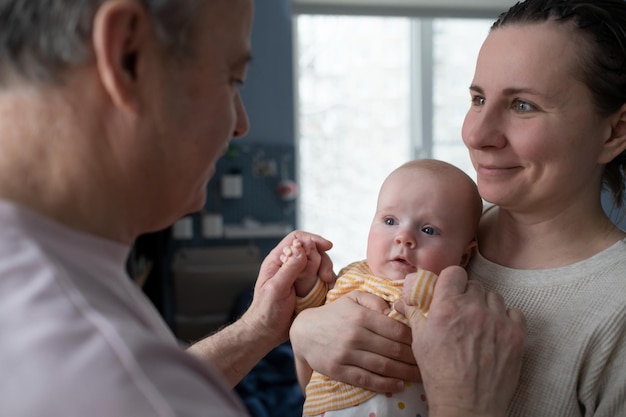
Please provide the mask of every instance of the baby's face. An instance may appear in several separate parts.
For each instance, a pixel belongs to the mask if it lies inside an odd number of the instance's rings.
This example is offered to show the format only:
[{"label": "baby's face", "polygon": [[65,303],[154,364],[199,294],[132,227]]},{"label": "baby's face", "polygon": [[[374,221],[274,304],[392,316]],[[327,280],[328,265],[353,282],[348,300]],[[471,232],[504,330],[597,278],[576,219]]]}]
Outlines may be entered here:
[{"label": "baby's face", "polygon": [[375,275],[393,280],[404,279],[408,273],[415,272],[418,268],[428,270],[438,274],[447,266],[462,264],[472,251],[475,232],[475,212],[471,207],[473,191],[465,181],[458,181],[459,176],[451,175],[413,167],[396,171],[384,183],[379,194],[377,210],[371,225],[368,239],[367,258],[370,267]]}]

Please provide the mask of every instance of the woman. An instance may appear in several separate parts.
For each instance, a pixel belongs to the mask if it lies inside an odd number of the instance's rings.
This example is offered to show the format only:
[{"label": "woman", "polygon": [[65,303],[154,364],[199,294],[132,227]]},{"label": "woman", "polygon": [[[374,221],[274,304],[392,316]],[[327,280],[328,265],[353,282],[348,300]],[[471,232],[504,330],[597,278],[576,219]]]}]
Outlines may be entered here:
[{"label": "woman", "polygon": [[[471,87],[471,104],[461,132],[476,170],[479,192],[488,203],[479,228],[479,251],[467,270],[470,278],[480,281],[488,289],[502,294],[508,306],[521,309],[528,321],[528,340],[520,382],[507,413],[512,416],[626,416],[626,301],[626,234],[613,225],[602,209],[600,196],[603,186],[611,191],[618,206],[624,200],[624,175],[626,140],[626,3],[622,0],[529,0],[512,7],[495,22],[480,51]],[[331,310],[320,309],[298,318],[291,331],[295,352],[317,370],[334,378],[388,390],[396,380],[378,375],[407,378],[410,366],[406,357],[406,334],[399,335],[376,314],[346,303]],[[333,328],[335,321],[322,319],[336,314],[349,315],[362,329],[349,335]],[[327,350],[323,359],[319,353],[323,341]],[[393,359],[385,358],[387,351],[398,352]]]}]

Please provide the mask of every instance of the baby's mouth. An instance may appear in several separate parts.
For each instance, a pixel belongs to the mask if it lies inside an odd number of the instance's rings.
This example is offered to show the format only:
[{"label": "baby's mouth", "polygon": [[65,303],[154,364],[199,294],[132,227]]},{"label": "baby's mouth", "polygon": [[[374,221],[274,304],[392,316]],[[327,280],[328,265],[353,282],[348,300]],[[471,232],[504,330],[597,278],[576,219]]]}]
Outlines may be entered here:
[{"label": "baby's mouth", "polygon": [[392,259],[392,262],[396,264],[400,264],[402,266],[406,268],[415,268],[415,266],[405,258],[403,257],[396,257]]}]

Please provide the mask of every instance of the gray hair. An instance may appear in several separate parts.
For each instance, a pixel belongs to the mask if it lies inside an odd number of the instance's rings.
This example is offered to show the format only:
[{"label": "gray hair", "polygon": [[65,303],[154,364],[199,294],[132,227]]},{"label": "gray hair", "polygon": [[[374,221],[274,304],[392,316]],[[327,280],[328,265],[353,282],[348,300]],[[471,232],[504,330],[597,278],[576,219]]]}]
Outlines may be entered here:
[{"label": "gray hair", "polygon": [[[93,19],[97,9],[108,0],[0,0],[0,84],[6,83],[7,70],[27,79],[52,83],[60,81],[63,69],[87,63],[92,59],[92,52],[89,42],[91,38]],[[142,3],[151,17],[156,31],[161,41],[171,49],[173,54],[183,56],[192,52],[192,32],[199,5],[203,0],[136,0]]]}]

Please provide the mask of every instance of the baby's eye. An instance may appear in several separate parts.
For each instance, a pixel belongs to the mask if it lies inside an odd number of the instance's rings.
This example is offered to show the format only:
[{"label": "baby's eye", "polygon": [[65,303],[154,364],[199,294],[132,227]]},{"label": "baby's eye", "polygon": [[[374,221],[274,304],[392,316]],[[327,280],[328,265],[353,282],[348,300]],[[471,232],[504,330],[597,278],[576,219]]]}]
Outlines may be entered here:
[{"label": "baby's eye", "polygon": [[388,225],[393,225],[397,224],[393,218],[385,218],[384,221],[385,224]]},{"label": "baby's eye", "polygon": [[433,228],[434,227],[427,226],[421,229],[422,232],[429,235],[435,235],[439,233]]}]

